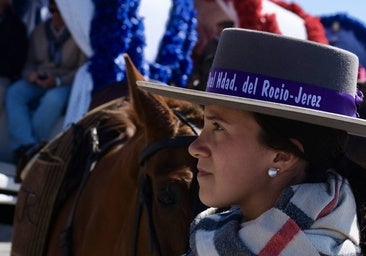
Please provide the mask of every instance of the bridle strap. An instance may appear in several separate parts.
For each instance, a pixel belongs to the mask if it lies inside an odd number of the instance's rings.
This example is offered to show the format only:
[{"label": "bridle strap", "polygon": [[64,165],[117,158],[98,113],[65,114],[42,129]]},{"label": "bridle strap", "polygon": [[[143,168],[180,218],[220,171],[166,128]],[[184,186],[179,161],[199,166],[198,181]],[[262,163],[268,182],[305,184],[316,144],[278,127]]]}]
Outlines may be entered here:
[{"label": "bridle strap", "polygon": [[161,250],[159,242],[158,242],[155,228],[152,215],[152,191],[151,182],[148,176],[144,172],[140,177],[138,192],[138,196],[136,206],[136,212],[134,226],[133,240],[132,245],[133,251],[133,255],[137,255],[137,250],[138,232],[142,214],[142,210],[145,205],[147,214],[147,218],[148,228],[150,247],[149,246],[151,256],[155,248],[156,255],[161,256]]},{"label": "bridle strap", "polygon": [[164,148],[166,148],[181,147],[190,145],[197,137],[198,136],[177,136],[175,137],[161,140],[154,142],[150,144],[146,147],[144,149],[140,154],[140,156],[139,160],[140,166],[144,166],[144,165],[151,155]]},{"label": "bridle strap", "polygon": [[122,145],[126,141],[126,137],[118,137],[110,141],[109,141],[100,148],[99,145],[99,139],[97,129],[96,127],[91,127],[88,134],[92,142],[92,154],[88,158],[85,169],[83,173],[82,179],[78,188],[70,213],[68,217],[67,222],[65,229],[61,232],[60,236],[61,244],[62,256],[72,256],[73,252],[72,243],[73,221],[75,217],[76,211],[80,198],[82,192],[84,188],[91,173],[94,169],[96,162],[114,147],[118,145]]},{"label": "bridle strap", "polygon": [[138,236],[139,226],[141,219],[142,214],[142,210],[144,203],[143,195],[142,190],[146,181],[147,177],[146,175],[141,175],[140,178],[138,188],[136,204],[135,217],[134,228],[132,246],[133,251],[133,255],[137,255],[137,246]]},{"label": "bridle strap", "polygon": [[151,144],[144,148],[144,149],[140,154],[139,162],[140,166],[143,166],[149,157],[156,152],[166,147],[170,148],[173,147],[178,147],[187,146],[193,142],[197,137],[200,133],[200,130],[183,115],[182,113],[175,109],[171,109],[175,115],[182,122],[186,125],[190,127],[192,131],[195,135],[193,136],[177,136],[170,138],[162,140],[157,141]]},{"label": "bridle strap", "polygon": [[172,109],[173,112],[176,116],[177,117],[185,124],[190,127],[194,134],[198,136],[200,133],[201,132],[199,128],[192,123],[180,112],[174,109]]},{"label": "bridle strap", "polygon": [[143,200],[145,202],[145,206],[147,210],[147,214],[148,226],[150,241],[150,254],[152,255],[154,248],[158,256],[162,256],[160,245],[157,238],[156,231],[153,219],[152,211],[153,201],[153,191],[151,181],[149,177],[145,174],[144,176],[146,176],[145,183],[142,190]]}]

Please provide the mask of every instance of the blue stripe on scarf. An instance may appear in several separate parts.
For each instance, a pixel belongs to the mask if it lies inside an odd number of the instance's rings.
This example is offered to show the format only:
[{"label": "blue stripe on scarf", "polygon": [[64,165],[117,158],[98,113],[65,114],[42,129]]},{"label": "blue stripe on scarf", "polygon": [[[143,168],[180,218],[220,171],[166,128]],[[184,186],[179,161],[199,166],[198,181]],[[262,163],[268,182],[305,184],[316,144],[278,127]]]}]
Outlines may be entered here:
[{"label": "blue stripe on scarf", "polygon": [[208,231],[213,231],[219,229],[223,226],[232,221],[241,221],[242,215],[239,208],[234,212],[230,212],[230,211],[219,213],[217,214],[220,216],[219,220],[215,220],[209,217],[207,218],[202,219],[196,227],[196,229],[198,229]]},{"label": "blue stripe on scarf", "polygon": [[[225,224],[226,225],[215,231],[214,240],[216,250],[219,255],[232,255],[233,252],[235,252],[235,255],[248,256],[253,256],[256,254],[251,253],[247,248],[238,235],[239,233],[241,218],[242,217],[235,214],[237,218],[233,219]],[[234,229],[237,232],[233,232]]]},{"label": "blue stripe on scarf", "polygon": [[279,200],[276,203],[275,207],[282,211],[295,221],[300,228],[300,229],[304,230],[310,228],[311,226],[314,222],[315,221],[311,218],[300,209],[294,204],[290,201],[293,196],[295,192],[292,187],[290,187],[284,191],[281,195]]}]

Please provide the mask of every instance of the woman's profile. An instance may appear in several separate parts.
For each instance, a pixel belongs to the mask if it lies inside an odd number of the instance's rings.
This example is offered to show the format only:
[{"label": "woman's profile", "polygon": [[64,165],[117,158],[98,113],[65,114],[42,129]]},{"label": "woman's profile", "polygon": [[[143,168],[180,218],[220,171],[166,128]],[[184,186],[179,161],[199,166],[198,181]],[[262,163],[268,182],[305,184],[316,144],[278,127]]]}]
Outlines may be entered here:
[{"label": "woman's profile", "polygon": [[189,255],[361,255],[360,226],[364,216],[357,216],[365,202],[364,198],[355,198],[355,187],[350,179],[351,163],[345,160],[345,148],[350,135],[366,137],[366,120],[358,119],[357,108],[363,97],[357,88],[358,58],[352,53],[336,48],[308,41],[268,33],[242,29],[226,29],[222,34],[208,80],[205,92],[141,82],[140,86],[151,92],[194,102],[204,105],[204,127],[200,135],[189,147],[190,154],[198,160],[198,179],[200,187],[199,195],[202,202],[210,208],[197,216],[191,227]]}]

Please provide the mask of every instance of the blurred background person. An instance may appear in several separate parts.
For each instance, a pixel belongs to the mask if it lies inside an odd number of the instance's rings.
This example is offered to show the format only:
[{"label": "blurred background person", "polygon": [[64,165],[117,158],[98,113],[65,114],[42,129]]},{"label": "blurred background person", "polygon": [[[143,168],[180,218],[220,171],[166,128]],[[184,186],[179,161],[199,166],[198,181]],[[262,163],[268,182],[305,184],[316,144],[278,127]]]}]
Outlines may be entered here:
[{"label": "blurred background person", "polygon": [[19,78],[26,59],[28,38],[26,26],[14,13],[11,5],[10,0],[0,0],[0,71],[0,114],[3,110],[4,98],[6,89],[10,83]]},{"label": "blurred background person", "polygon": [[54,0],[51,0],[49,4],[50,19],[38,25],[31,34],[27,61],[22,74],[22,78],[9,87],[6,94],[5,105],[7,114],[10,146],[13,151],[18,171],[25,164],[24,159],[28,160],[29,156],[28,152],[42,141],[46,140],[50,132],[57,120],[65,111],[68,101],[74,77],[77,70],[87,59],[74,40],[65,24],[63,19]]},{"label": "blurred background person", "polygon": [[218,45],[218,42],[222,32],[225,28],[229,28],[234,27],[234,22],[231,20],[224,20],[216,23],[216,31],[214,37],[209,40],[205,46],[201,54],[198,56],[192,75],[191,83],[188,87],[199,90],[205,91],[208,77],[210,69],[212,65],[214,56]]}]

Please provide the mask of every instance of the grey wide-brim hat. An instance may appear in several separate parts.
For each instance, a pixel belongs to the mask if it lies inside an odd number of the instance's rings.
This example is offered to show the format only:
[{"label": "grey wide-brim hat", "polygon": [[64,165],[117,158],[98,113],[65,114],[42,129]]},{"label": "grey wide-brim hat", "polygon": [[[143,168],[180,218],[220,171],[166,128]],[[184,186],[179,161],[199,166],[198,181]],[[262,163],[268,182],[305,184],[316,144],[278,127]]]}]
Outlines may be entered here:
[{"label": "grey wide-brim hat", "polygon": [[224,29],[221,36],[209,77],[205,93],[201,91],[165,85],[161,83],[138,81],[138,85],[146,90],[156,94],[189,101],[204,105],[215,104],[301,121],[347,131],[349,134],[366,137],[366,120],[357,118],[357,107],[362,98],[357,88],[358,57],[352,53],[331,46],[269,33],[235,28]]}]

